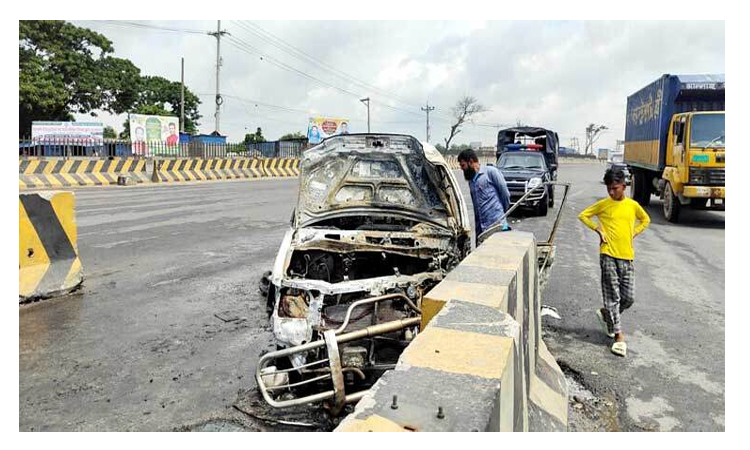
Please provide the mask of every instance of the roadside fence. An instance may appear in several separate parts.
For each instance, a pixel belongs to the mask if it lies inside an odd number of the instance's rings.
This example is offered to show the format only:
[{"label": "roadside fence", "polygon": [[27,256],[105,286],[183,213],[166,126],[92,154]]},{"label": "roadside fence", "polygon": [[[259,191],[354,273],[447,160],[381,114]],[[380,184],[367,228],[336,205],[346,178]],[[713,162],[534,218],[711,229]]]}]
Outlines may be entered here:
[{"label": "roadside fence", "polygon": [[260,143],[225,143],[203,142],[197,140],[172,144],[162,141],[132,142],[128,140],[106,139],[99,141],[72,138],[35,140],[22,137],[19,141],[19,157],[62,157],[66,158],[75,157],[119,157],[200,158],[206,159],[213,158],[241,157],[258,158],[299,158],[302,153],[309,146],[306,139],[283,141],[275,141]]}]

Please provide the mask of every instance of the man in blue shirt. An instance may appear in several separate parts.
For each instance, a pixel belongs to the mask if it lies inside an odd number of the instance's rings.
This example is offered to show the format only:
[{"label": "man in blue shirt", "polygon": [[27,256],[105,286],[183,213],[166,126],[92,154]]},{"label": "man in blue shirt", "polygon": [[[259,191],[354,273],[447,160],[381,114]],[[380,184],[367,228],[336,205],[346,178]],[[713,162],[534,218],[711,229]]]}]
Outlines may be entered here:
[{"label": "man in blue shirt", "polygon": [[[476,234],[476,238],[483,232],[499,221],[510,206],[510,195],[504,178],[501,172],[494,166],[480,166],[476,153],[471,148],[461,152],[458,156],[459,165],[469,185],[474,211]],[[509,230],[508,222],[503,219],[503,230]]]}]

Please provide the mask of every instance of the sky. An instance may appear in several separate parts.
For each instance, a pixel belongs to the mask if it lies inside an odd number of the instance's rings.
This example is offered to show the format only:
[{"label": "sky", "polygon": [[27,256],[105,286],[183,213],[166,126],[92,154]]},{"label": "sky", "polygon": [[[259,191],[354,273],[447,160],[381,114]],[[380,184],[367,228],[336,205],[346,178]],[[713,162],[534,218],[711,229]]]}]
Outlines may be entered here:
[{"label": "sky", "polygon": [[[264,21],[221,20],[221,28],[230,34],[221,40],[220,92],[224,95],[219,129],[232,142],[241,141],[246,133],[261,127],[266,138],[272,141],[289,132],[306,132],[308,117],[319,116],[349,119],[351,132],[367,132],[367,107],[358,99],[370,97],[371,131],[410,134],[425,140],[425,104],[436,107],[430,114],[430,143],[441,143],[449,134],[452,107],[462,96],[473,96],[489,110],[465,126],[452,143],[494,145],[498,129],[519,123],[556,130],[564,147],[575,137],[583,144],[586,126],[591,123],[608,127],[594,147],[614,148],[616,140],[623,139],[627,96],[664,74],[725,73],[725,23],[721,21]],[[218,21],[134,21],[130,23],[182,30],[168,31],[101,21],[73,21],[105,35],[113,42],[116,56],[129,59],[146,75],[157,75],[179,82],[181,57],[185,58],[185,85],[202,99],[200,132],[209,133],[215,130],[216,38],[186,31],[216,31]],[[98,119],[120,131],[125,117],[100,113]],[[78,120],[91,118],[80,114]]]}]

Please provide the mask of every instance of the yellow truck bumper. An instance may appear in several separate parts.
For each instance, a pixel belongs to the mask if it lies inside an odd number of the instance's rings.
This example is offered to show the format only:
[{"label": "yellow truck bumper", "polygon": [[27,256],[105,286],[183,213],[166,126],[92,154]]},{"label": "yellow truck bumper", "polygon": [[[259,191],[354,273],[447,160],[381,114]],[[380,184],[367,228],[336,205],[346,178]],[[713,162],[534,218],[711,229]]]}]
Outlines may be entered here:
[{"label": "yellow truck bumper", "polygon": [[725,187],[721,187],[695,186],[690,186],[687,185],[683,187],[682,196],[689,198],[718,198],[725,199]]}]

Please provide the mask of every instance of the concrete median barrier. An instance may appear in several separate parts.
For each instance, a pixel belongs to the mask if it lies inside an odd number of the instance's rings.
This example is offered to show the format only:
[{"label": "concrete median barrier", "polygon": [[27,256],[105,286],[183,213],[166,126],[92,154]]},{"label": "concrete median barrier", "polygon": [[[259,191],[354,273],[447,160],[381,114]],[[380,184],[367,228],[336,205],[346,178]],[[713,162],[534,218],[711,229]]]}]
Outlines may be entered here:
[{"label": "concrete median barrier", "polygon": [[19,158],[19,189],[48,188],[87,186],[117,185],[119,176],[126,176],[138,183],[150,182],[147,173],[147,161],[141,158],[121,157],[109,158],[111,159],[89,158]]},{"label": "concrete median barrier", "polygon": [[[423,330],[402,354],[395,370],[387,372],[357,405],[354,412],[342,421],[336,431],[562,431],[567,430],[567,385],[561,370],[541,339],[540,300],[535,240],[532,233],[508,232],[495,234],[472,253],[423,299]],[[397,409],[392,409],[393,395],[397,398]],[[443,418],[437,418],[439,408]]]},{"label": "concrete median barrier", "polygon": [[264,176],[262,160],[253,158],[216,158],[210,159],[192,158],[161,159],[155,162],[152,181],[157,182],[173,182],[219,180],[232,179],[259,178]]},{"label": "concrete median barrier", "polygon": [[72,291],[81,285],[83,281],[82,265],[78,255],[77,242],[77,228],[75,216],[75,198],[73,192],[53,191],[44,191],[35,193],[19,193],[19,302],[60,295]]}]

